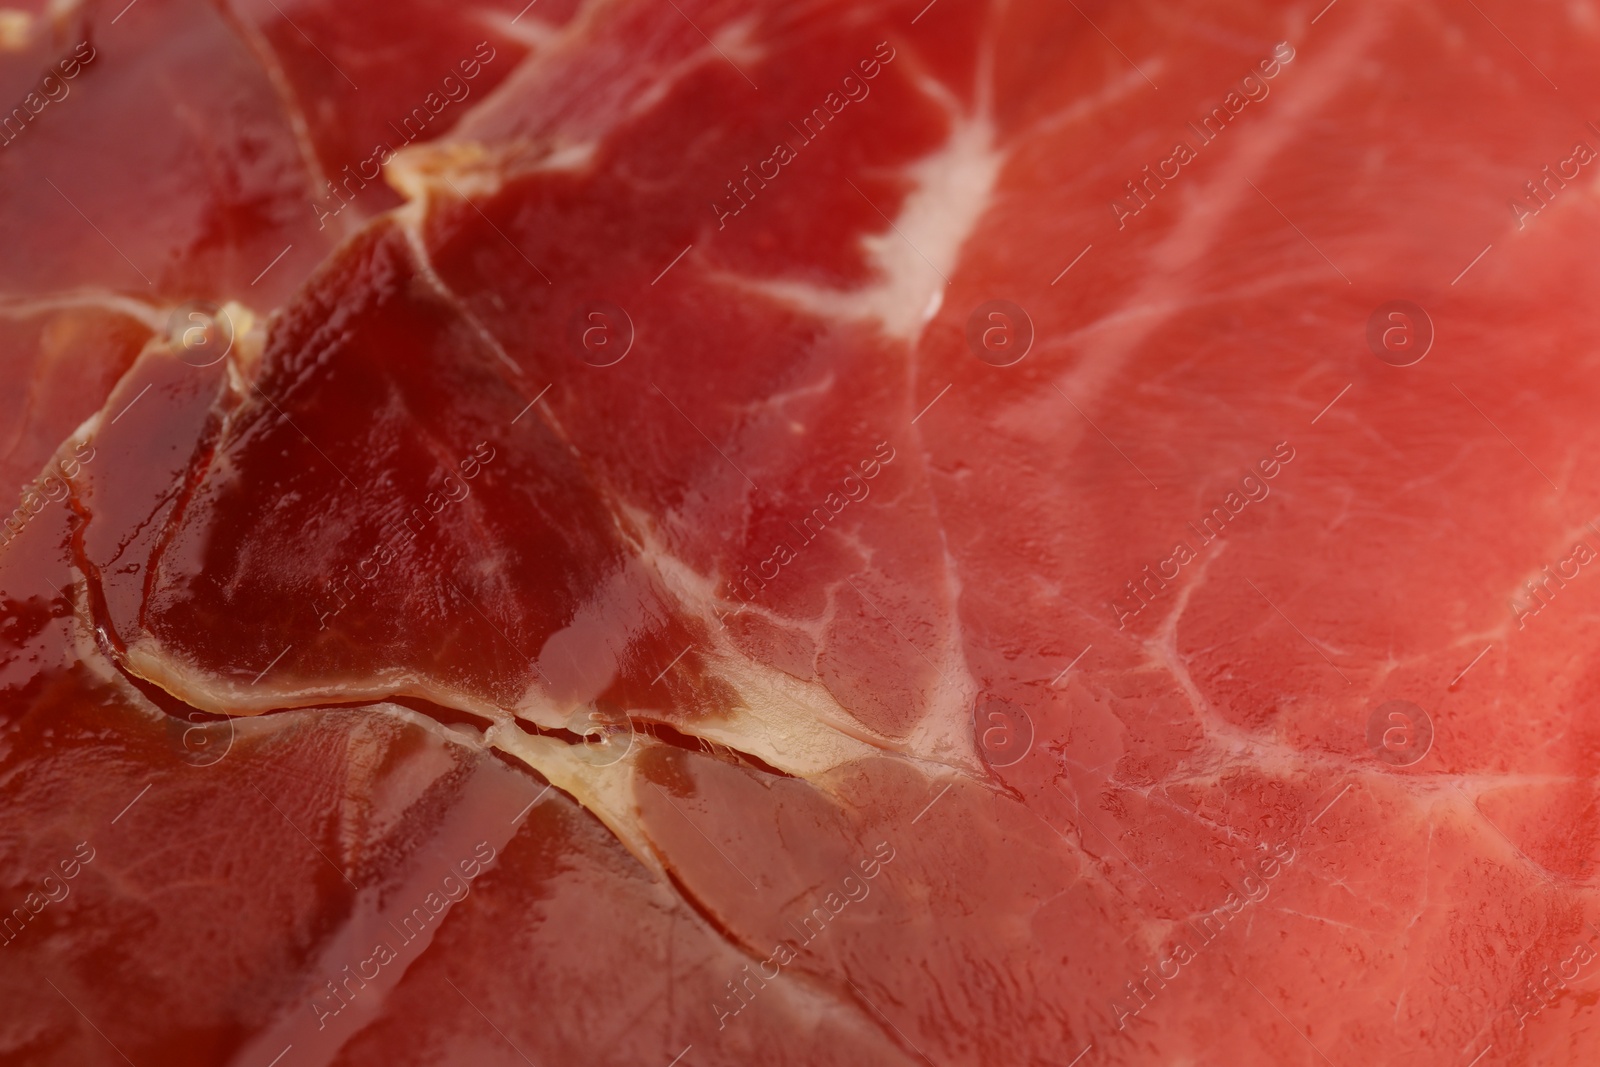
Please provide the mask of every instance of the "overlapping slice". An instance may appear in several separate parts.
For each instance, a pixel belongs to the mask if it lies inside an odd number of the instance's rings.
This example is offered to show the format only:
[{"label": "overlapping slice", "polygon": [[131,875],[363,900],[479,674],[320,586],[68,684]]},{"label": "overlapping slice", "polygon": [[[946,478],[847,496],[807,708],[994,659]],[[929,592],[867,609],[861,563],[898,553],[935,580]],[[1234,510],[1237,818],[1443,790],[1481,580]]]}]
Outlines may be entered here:
[{"label": "overlapping slice", "polygon": [[7,536],[13,536],[44,507],[42,501],[60,501],[67,495],[62,476],[75,474],[81,461],[92,460],[92,447],[73,456],[65,468],[44,469],[58,448],[84,421],[96,414],[158,324],[136,304],[101,306],[86,301],[54,305],[26,305],[0,310],[0,364],[11,387],[3,397],[6,438],[0,445],[0,484],[25,487],[16,504],[23,514],[10,516]]},{"label": "overlapping slice", "polygon": [[[279,730],[328,747],[405,734],[440,767],[446,744],[416,716],[494,725],[455,731],[472,780],[514,781],[486,753],[512,753],[556,785],[421,953],[374,985],[319,990],[372,911],[314,862],[300,872],[295,906],[244,909],[280,937],[252,942],[276,984],[248,1004],[207,1008],[217,1058],[266,1063],[287,1044],[319,1062],[670,1062],[975,1063],[1581,1062],[1597,1041],[1572,969],[1588,942],[1595,846],[1585,543],[1594,506],[1586,295],[1595,285],[1593,184],[1568,177],[1511,213],[1503,201],[1589,134],[1551,89],[1594,89],[1580,56],[1595,26],[1577,7],[1521,27],[1509,51],[1491,16],[1420,3],[1281,12],[1220,2],[1193,14],[1104,5],[594,5],[552,32],[434,146],[414,145],[388,167],[405,207],[364,227],[223,363],[148,348],[87,428],[98,458],[73,476],[73,504],[9,553],[14,723],[103,712],[112,737],[139,736],[141,716],[251,713],[252,764],[319,787],[317,810],[280,812],[343,855],[413,855],[349,808],[400,785],[266,752]],[[1419,763],[1369,723],[1393,699],[1429,716],[1433,743]],[[332,102],[339,83],[262,11],[299,93]],[[61,1016],[10,1046],[65,1061],[104,1053]],[[1382,346],[1382,306],[1399,299],[1435,343],[1420,364]],[[317,124],[317,155],[369,136],[383,111],[363,106]],[[17,734],[14,782],[51,769],[44,735]],[[138,981],[114,980],[86,1016],[145,1007]],[[303,27],[338,43],[327,66],[357,52],[346,12]],[[131,1035],[154,1052],[188,1031],[168,1016]],[[465,791],[438,802],[438,826],[479,812]],[[71,940],[39,949],[44,964],[80,959]],[[238,278],[222,272],[208,296],[239,297]],[[91,649],[67,601],[98,628]]]},{"label": "overlapping slice", "polygon": [[537,41],[572,13],[546,3],[535,9],[509,2],[463,5],[424,0],[385,5],[379,19],[370,5],[334,5],[248,0],[236,6],[239,30],[265,62],[291,107],[302,135],[321,172],[307,204],[319,228],[341,235],[353,232],[366,220],[395,206],[400,200],[382,178],[382,165],[404,146],[442,136],[504,80]]},{"label": "overlapping slice", "polygon": [[[9,207],[0,221],[0,238],[10,250],[0,274],[0,286],[9,296],[104,288],[161,304],[221,293],[271,307],[332,245],[306,204],[318,186],[282,98],[225,12],[210,4],[180,0],[147,0],[112,25],[116,4],[88,5],[58,19],[36,18],[28,28],[24,52],[4,58],[10,90],[4,106],[19,108],[27,118],[7,128],[7,142],[0,151],[0,185]],[[263,272],[282,253],[275,270]]]}]

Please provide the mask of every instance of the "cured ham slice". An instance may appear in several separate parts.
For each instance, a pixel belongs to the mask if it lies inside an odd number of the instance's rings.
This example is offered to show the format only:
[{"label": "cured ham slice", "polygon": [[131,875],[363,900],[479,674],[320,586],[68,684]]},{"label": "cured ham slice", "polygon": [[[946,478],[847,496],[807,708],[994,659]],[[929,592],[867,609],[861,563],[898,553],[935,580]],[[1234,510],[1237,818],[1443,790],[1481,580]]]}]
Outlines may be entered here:
[{"label": "cured ham slice", "polygon": [[19,494],[0,546],[0,993],[0,1063],[261,1065],[474,1064],[1582,1064],[1600,1051],[1589,1009],[1600,964],[1589,615],[1600,605],[1588,295],[1597,284],[1591,8],[1403,5],[807,3],[202,4],[144,0],[0,15],[1,80],[24,110],[0,151],[3,466]]}]

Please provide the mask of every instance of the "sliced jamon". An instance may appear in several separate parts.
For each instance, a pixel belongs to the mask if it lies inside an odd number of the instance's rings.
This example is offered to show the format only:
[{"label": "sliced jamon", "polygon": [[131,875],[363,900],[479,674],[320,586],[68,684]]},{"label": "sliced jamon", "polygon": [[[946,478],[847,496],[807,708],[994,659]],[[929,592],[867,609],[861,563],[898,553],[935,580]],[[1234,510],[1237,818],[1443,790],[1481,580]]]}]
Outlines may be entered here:
[{"label": "sliced jamon", "polygon": [[[19,813],[49,813],[72,787],[81,804],[8,840],[22,871],[150,782],[120,829],[167,786],[229,830],[197,874],[251,932],[225,967],[198,950],[218,927],[165,920],[141,961],[99,962],[152,892],[123,866],[183,845],[171,823],[83,868],[105,918],[60,910],[3,977],[40,1007],[10,1031],[4,1053],[41,1062],[111,1062],[94,1037],[159,1058],[203,1029],[201,1063],[567,1062],[1056,1064],[1579,1063],[1593,1058],[1595,810],[1589,564],[1600,555],[1591,427],[1595,205],[1585,49],[1600,29],[1581,5],[1536,14],[1419,2],[1393,6],[842,5],[622,4],[463,15],[430,48],[386,27],[395,54],[444,58],[487,26],[496,83],[385,164],[394,198],[363,190],[342,245],[282,270],[278,296],[252,301],[233,252],[270,252],[275,223],[220,239],[207,286],[162,288],[163,299],[237,300],[237,345],[221,360],[162,343],[95,364],[126,369],[93,419],[61,422],[72,493],[0,551],[8,607],[4,777]],[[387,107],[340,100],[365,52],[362,11],[248,10],[295,99],[259,97],[267,123],[305,126],[271,171],[302,183],[372,137]],[[386,973],[367,937],[493,808],[496,857],[412,957]],[[128,288],[75,245],[16,289]],[[201,769],[181,741],[191,724],[237,732],[236,755]],[[432,73],[371,67],[375,97],[402,112]],[[187,1017],[148,989],[199,981],[218,997]],[[282,785],[279,836],[245,784]],[[265,863],[293,884],[252,899]],[[40,234],[84,219],[38,217]]]},{"label": "sliced jamon", "polygon": [[0,152],[0,183],[8,205],[0,224],[0,239],[10,251],[0,272],[0,284],[8,296],[105,289],[163,304],[220,293],[270,308],[333,246],[306,205],[319,185],[284,102],[225,12],[210,4],[177,0],[146,0],[111,26],[117,4],[84,5],[69,15],[30,21],[22,54],[6,57],[8,119]]},{"label": "sliced jamon", "polygon": [[249,0],[236,6],[238,29],[273,77],[320,168],[320,179],[307,202],[319,230],[341,235],[354,232],[362,222],[399,204],[399,199],[382,178],[382,167],[404,146],[441,137],[507,77],[534,44],[546,37],[554,24],[570,16],[570,4],[546,3],[533,10],[510,1],[465,7],[436,0],[412,0],[385,8],[383,19],[373,20],[371,9],[355,6]]},{"label": "sliced jamon", "polygon": [[50,502],[61,502],[68,495],[64,479],[75,476],[83,463],[93,461],[93,446],[85,442],[56,467],[45,466],[61,445],[83,422],[97,413],[160,322],[155,314],[136,302],[104,302],[91,298],[58,303],[25,301],[0,309],[0,365],[10,386],[0,398],[7,435],[0,445],[0,484],[22,487],[13,512],[6,519],[3,539],[13,538]]}]

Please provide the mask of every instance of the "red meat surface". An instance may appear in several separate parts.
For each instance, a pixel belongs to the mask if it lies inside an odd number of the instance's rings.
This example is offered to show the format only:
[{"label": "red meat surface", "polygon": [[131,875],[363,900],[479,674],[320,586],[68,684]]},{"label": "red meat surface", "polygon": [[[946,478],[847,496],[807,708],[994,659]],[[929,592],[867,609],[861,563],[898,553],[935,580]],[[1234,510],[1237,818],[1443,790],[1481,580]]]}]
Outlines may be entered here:
[{"label": "red meat surface", "polygon": [[0,11],[0,298],[0,470],[16,488],[0,552],[0,1064],[276,1067],[469,1064],[1408,1065],[1590,1064],[1600,1052],[1594,636],[1600,532],[1595,319],[1600,11],[1591,4],[966,2],[244,2],[86,2]]}]

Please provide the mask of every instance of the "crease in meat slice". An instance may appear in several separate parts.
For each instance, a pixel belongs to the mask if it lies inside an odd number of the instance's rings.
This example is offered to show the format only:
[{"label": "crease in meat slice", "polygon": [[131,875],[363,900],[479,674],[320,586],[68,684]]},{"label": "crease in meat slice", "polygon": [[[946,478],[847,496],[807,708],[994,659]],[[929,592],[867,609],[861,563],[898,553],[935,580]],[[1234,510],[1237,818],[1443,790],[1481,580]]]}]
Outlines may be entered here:
[{"label": "crease in meat slice", "polygon": [[[336,701],[341,704],[378,702],[407,695],[489,720],[485,742],[521,760],[597,816],[638,860],[663,877],[666,872],[646,833],[632,797],[636,754],[655,742],[634,733],[629,748],[611,763],[598,762],[593,752],[615,749],[530,734],[512,720],[520,718],[551,729],[584,731],[583,710],[558,707],[534,684],[509,708],[423,673],[397,666],[313,683],[225,677],[187,662],[151,634],[141,633],[120,653],[124,669],[194,707],[220,714],[260,714]],[[716,716],[672,723],[680,733],[747,753],[780,771],[816,782],[838,766],[886,752],[975,778],[982,776],[965,717],[970,678],[957,690],[945,685],[933,696],[945,713],[929,716],[909,743],[885,738],[854,720],[821,683],[798,679],[758,662],[736,648],[723,629],[707,627],[712,635],[697,652],[700,661],[732,697],[721,705]],[[641,566],[655,572],[688,615],[703,619],[716,613],[711,581],[693,573],[648,536],[649,524],[621,505],[627,543]],[[227,386],[240,398],[249,390],[231,356]],[[94,579],[80,567],[87,588]],[[98,418],[86,424],[90,432],[100,424]]]},{"label": "crease in meat slice", "polygon": [[[666,873],[642,825],[632,797],[638,752],[657,742],[631,726],[622,740],[591,728],[588,736],[606,738],[599,744],[577,743],[527,731],[514,720],[520,719],[555,730],[584,728],[574,715],[535,713],[529,705],[510,710],[409,674],[341,680],[337,686],[301,691],[280,688],[258,690],[225,681],[177,662],[151,638],[127,649],[124,666],[130,673],[161,688],[186,704],[222,715],[240,709],[236,696],[248,696],[255,706],[248,714],[259,715],[314,706],[329,701],[363,704],[410,696],[490,721],[483,741],[522,761],[599,818],[639,861],[663,877]],[[981,773],[973,756],[964,763],[905,749],[853,722],[820,684],[802,682],[733,653],[710,657],[716,677],[737,692],[740,701],[727,707],[722,718],[671,724],[687,738],[709,741],[755,757],[777,770],[818,784],[830,772],[853,761],[890,751],[921,763],[938,764],[976,778]]]},{"label": "crease in meat slice", "polygon": [[[624,739],[608,736],[598,745],[530,733],[514,719],[554,718],[556,727],[576,725],[568,716],[539,716],[494,706],[467,693],[449,691],[414,677],[341,681],[332,691],[321,689],[294,694],[269,689],[249,695],[257,702],[283,701],[270,708],[257,707],[251,715],[303,709],[335,697],[341,704],[377,704],[400,695],[421,695],[437,705],[490,720],[481,742],[518,759],[596,816],[639,862],[663,880],[668,877],[661,852],[649,836],[633,794],[639,785],[639,758],[648,747],[662,744],[631,725]],[[780,771],[812,781],[819,789],[830,770],[889,750],[918,762],[940,764],[974,778],[980,774],[975,757],[966,756],[965,764],[897,746],[855,723],[820,685],[797,680],[731,651],[709,657],[716,676],[740,695],[721,721],[677,722],[673,728],[688,738],[709,741],[757,758]],[[194,707],[221,714],[238,709],[236,697],[248,689],[177,663],[155,640],[147,638],[125,650],[124,669]],[[100,662],[100,652],[85,628],[80,650],[86,662]],[[76,597],[81,616],[88,618],[89,597]],[[107,665],[108,676],[121,676]]]},{"label": "crease in meat slice", "polygon": [[[122,656],[128,671],[157,686],[186,703],[211,713],[248,716],[327,703],[368,703],[398,696],[419,698],[441,706],[491,719],[508,710],[462,689],[442,684],[428,675],[403,668],[378,669],[362,677],[343,677],[307,685],[222,678],[177,656],[154,637],[140,636],[129,642]],[[540,721],[542,716],[530,715],[532,721]]]},{"label": "crease in meat slice", "polygon": [[772,765],[801,777],[812,777],[857,758],[877,752],[891,752],[922,763],[948,768],[976,777],[984,776],[965,716],[976,687],[960,656],[960,642],[952,634],[934,654],[944,661],[940,684],[929,698],[929,706],[909,739],[897,740],[867,727],[847,711],[821,682],[804,680],[766,665],[744,653],[731,638],[724,620],[742,609],[758,612],[779,625],[798,628],[821,647],[825,636],[806,621],[786,617],[764,607],[726,601],[716,594],[717,582],[695,570],[649,533],[651,522],[642,512],[629,508],[627,514],[638,554],[651,565],[683,610],[694,618],[719,620],[708,626],[710,647],[707,651],[718,672],[741,696],[741,706],[729,710],[726,722],[697,724],[694,729],[708,738],[756,755]]},{"label": "crease in meat slice", "polygon": [[[968,773],[981,773],[969,738],[959,729],[929,731],[924,722],[919,745],[904,746],[858,723],[821,684],[804,682],[746,656],[725,638],[725,628],[714,627],[718,676],[735,688],[741,699],[722,709],[724,719],[678,725],[685,733],[747,752],[788,773],[812,777],[876,751],[890,751],[960,768]],[[617,523],[619,533],[644,565],[660,578],[691,617],[705,619],[720,616],[731,606],[714,598],[712,581],[693,573],[648,532],[653,524],[647,512],[620,499],[619,491],[590,469],[591,483]],[[412,250],[428,280],[479,332],[503,360],[510,362],[499,342],[435,272],[416,227],[402,223]],[[572,727],[574,717],[551,705],[536,682],[529,685],[522,702],[509,710],[546,727]],[[439,703],[492,714],[493,708],[463,692],[447,690],[410,675],[404,681],[427,688],[426,697]],[[560,439],[572,448],[571,438],[555,415],[541,405],[536,416]],[[386,694],[382,685],[368,687],[364,699],[380,699]],[[399,214],[421,214],[409,203]],[[955,702],[964,706],[964,698],[958,693]]]},{"label": "crease in meat slice", "polygon": [[597,817],[639,862],[660,879],[667,880],[667,870],[660,852],[649,836],[633,796],[638,776],[638,757],[644,745],[653,743],[630,732],[627,750],[613,762],[603,763],[589,755],[590,746],[575,745],[547,737],[528,734],[503,717],[485,732],[487,743],[523,761]]},{"label": "crease in meat slice", "polygon": [[[242,682],[219,677],[181,661],[152,637],[144,637],[129,645],[123,656],[125,669],[190,705],[219,714],[263,714],[328,702],[369,703],[410,696],[491,721],[484,740],[521,760],[597,815],[640,860],[660,872],[653,850],[647,847],[630,796],[633,747],[655,743],[630,729],[627,747],[614,763],[598,763],[586,746],[527,732],[512,720],[521,719],[540,727],[604,736],[604,732],[584,720],[585,707],[570,713],[549,702],[535,683],[515,707],[503,707],[415,672],[395,669],[310,687]],[[814,782],[847,763],[888,752],[976,777],[982,774],[965,730],[929,737],[925,744],[901,745],[856,722],[822,685],[797,679],[750,659],[724,639],[699,653],[713,675],[736,695],[715,718],[673,722],[673,729],[690,738],[712,742],[755,757],[782,772]]]},{"label": "crease in meat slice", "polygon": [[[644,735],[635,735],[627,753],[614,763],[598,767],[580,755],[581,749],[548,738],[529,735],[504,722],[488,730],[488,742],[539,769],[555,787],[563,790],[597,817],[638,861],[657,878],[658,885],[684,903],[695,920],[710,934],[756,966],[767,959],[767,947],[743,939],[718,914],[718,909],[668,869],[666,851],[649,836],[632,795],[642,781],[639,769],[645,747],[658,743]],[[800,967],[787,971],[785,980],[762,991],[776,1000],[788,1002],[788,1010],[814,1018],[843,1013],[856,1024],[882,1034],[888,1046],[899,1048],[907,1063],[920,1062],[874,1014],[843,989]]]},{"label": "crease in meat slice", "polygon": [[[720,708],[721,716],[679,726],[685,733],[750,753],[787,773],[811,777],[873,753],[887,751],[975,776],[983,775],[968,729],[967,710],[976,688],[961,657],[959,635],[951,631],[934,651],[943,681],[931,696],[932,713],[921,718],[910,742],[898,742],[861,725],[820,683],[803,681],[759,663],[737,649],[721,627],[710,627],[715,650],[703,650],[720,680],[732,686],[739,698]],[[333,700],[371,701],[405,694],[495,720],[508,712],[547,728],[583,730],[582,707],[575,711],[553,705],[535,680],[513,707],[501,706],[426,674],[397,667],[308,687],[231,680],[194,669],[147,637],[130,642],[127,654],[130,669],[190,703],[218,711],[303,706]],[[587,471],[591,487],[611,513],[623,541],[646,568],[662,581],[689,617],[703,620],[725,614],[730,606],[715,599],[712,581],[689,571],[651,535],[649,515],[619,499],[618,491],[592,469]],[[433,269],[415,227],[401,224],[418,270],[441,297],[473,326],[503,361],[510,362],[503,349]],[[541,406],[537,416],[570,447],[571,441],[553,414]],[[229,383],[241,401],[249,391],[244,381],[233,378]],[[400,214],[417,211],[409,204]]]},{"label": "crease in meat slice", "polygon": [[[387,690],[373,685],[370,696],[355,687],[341,687],[339,706],[387,709],[457,744],[479,749],[494,748],[514,757],[598,818],[639,863],[663,881],[669,881],[661,852],[648,835],[633,795],[638,779],[639,754],[648,746],[661,743],[631,727],[622,742],[611,737],[595,745],[530,733],[517,724],[512,713],[469,698],[434,702],[440,706],[485,718],[490,725],[482,731],[449,727],[437,719],[407,707],[388,703],[386,698],[413,691],[410,687],[395,686]],[[119,671],[111,650],[101,647],[91,620],[90,579],[74,564],[80,580],[65,592],[80,625],[72,627],[78,660],[91,673],[129,695],[131,705],[146,710],[154,720],[166,716],[129,682],[129,676],[151,683],[194,709],[227,716],[230,722],[247,724],[256,719],[299,713],[316,706],[316,700],[293,702],[239,716],[227,713],[229,703],[203,691],[209,679],[201,672],[175,670],[153,640],[123,654]],[[694,737],[691,726],[683,725],[678,731]],[[735,748],[735,737],[723,743]]]},{"label": "crease in meat slice", "polygon": [[[276,663],[264,663],[255,678],[226,676],[192,662],[141,627],[126,635],[123,649],[107,648],[128,674],[158,687],[193,708],[224,715],[259,715],[334,702],[344,705],[375,703],[402,696],[416,697],[490,721],[485,742],[521,760],[594,813],[641,862],[664,876],[658,855],[646,837],[632,798],[634,764],[630,750],[608,764],[594,758],[597,750],[609,755],[616,748],[531,735],[513,720],[521,718],[549,728],[585,731],[580,712],[558,706],[534,684],[514,706],[501,706],[486,697],[404,666],[387,666],[361,674],[314,679],[313,684],[264,678]],[[678,732],[748,753],[785,773],[811,778],[894,746],[863,728],[850,729],[850,717],[819,684],[800,682],[748,659],[728,646],[702,652],[710,673],[733,696],[719,709],[724,715],[673,723]],[[214,378],[221,391],[210,410],[225,410],[225,424],[253,387],[245,382],[260,359],[258,334],[248,309],[231,306],[247,341]],[[79,434],[86,440],[115,418],[114,409],[128,409],[143,396],[137,377],[126,379],[100,413],[85,422]],[[82,556],[73,562],[80,580],[77,604],[84,617],[106,600],[104,592],[94,595],[100,568]],[[630,539],[623,540],[640,557],[636,566],[658,569],[666,556]],[[146,371],[176,362],[159,339],[147,354]],[[226,460],[213,455],[206,465],[214,473]],[[629,738],[642,748],[655,742],[643,737]],[[158,409],[138,414],[160,419]],[[163,522],[183,522],[169,515]],[[92,510],[93,492],[85,499]]]},{"label": "crease in meat slice", "polygon": [[[257,716],[298,711],[336,697],[341,705],[378,705],[393,697],[420,696],[439,706],[488,720],[480,741],[465,740],[461,731],[446,731],[458,742],[493,747],[519,760],[596,816],[641,864],[663,879],[667,876],[660,852],[648,835],[633,796],[638,780],[638,757],[649,746],[662,744],[632,725],[621,737],[594,731],[601,743],[578,742],[527,731],[516,719],[536,720],[461,694],[415,685],[383,685],[370,681],[365,685],[345,683],[333,694],[320,692],[249,713]],[[753,756],[785,773],[815,781],[840,765],[878,752],[878,747],[813,720],[793,696],[779,709],[776,700],[734,714],[729,723],[713,725],[677,723],[672,728],[691,739],[711,741]],[[126,655],[124,667],[132,675],[157,686],[189,706],[224,715],[230,703],[204,688],[212,681],[203,672],[177,671],[153,641]],[[79,649],[86,662],[101,663],[100,653],[86,633]],[[81,615],[87,618],[87,596],[77,598]],[[104,673],[121,681],[121,676],[107,664]],[[420,716],[443,731],[437,720]]]}]

